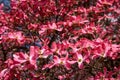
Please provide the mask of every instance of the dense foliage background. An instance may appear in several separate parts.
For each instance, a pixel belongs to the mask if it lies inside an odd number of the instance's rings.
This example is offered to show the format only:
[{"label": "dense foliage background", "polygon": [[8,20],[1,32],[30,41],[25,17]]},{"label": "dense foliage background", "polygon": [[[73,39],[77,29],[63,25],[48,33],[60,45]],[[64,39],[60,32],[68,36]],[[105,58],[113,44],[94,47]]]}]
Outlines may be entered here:
[{"label": "dense foliage background", "polygon": [[0,0],[0,58],[0,80],[119,80],[120,78],[120,0],[10,0]]}]

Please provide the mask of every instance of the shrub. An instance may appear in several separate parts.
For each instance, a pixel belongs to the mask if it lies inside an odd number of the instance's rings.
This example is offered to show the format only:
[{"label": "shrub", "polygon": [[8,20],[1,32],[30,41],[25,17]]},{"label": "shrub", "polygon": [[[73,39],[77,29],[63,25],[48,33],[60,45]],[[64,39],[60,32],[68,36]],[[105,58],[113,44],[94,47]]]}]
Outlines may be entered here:
[{"label": "shrub", "polygon": [[12,0],[0,0],[1,5],[0,6],[0,64],[0,79],[3,80],[70,80],[106,80],[108,79],[113,80],[115,79],[120,80],[120,61],[119,63],[120,57],[120,0],[16,0],[18,1]]}]

